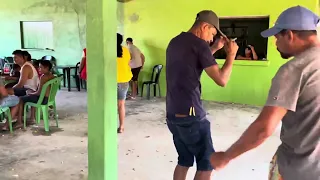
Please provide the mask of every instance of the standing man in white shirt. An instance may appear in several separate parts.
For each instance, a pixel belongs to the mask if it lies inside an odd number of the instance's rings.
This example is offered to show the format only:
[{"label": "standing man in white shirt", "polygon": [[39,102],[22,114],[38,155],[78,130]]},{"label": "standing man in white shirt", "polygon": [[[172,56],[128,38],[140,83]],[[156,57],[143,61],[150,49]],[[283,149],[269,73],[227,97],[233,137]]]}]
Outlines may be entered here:
[{"label": "standing man in white shirt", "polygon": [[144,64],[145,60],[145,56],[141,52],[138,47],[136,47],[133,43],[133,39],[129,37],[126,40],[127,45],[130,52],[131,58],[130,65],[133,76],[130,82],[130,86],[132,91],[131,96],[128,98],[133,99],[135,99],[137,94],[138,82],[138,78],[140,71],[142,68]]}]

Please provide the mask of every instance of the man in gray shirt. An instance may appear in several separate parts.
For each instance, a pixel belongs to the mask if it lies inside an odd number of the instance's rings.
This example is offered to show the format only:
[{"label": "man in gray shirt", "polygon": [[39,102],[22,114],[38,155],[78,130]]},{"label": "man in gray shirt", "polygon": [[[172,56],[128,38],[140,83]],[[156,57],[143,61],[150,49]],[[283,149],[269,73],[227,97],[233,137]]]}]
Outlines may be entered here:
[{"label": "man in gray shirt", "polygon": [[258,146],[271,136],[282,119],[281,139],[282,143],[279,147],[272,161],[270,169],[270,180],[320,180],[320,43],[317,37],[317,25],[319,21],[319,17],[308,9],[300,6],[295,6],[284,11],[277,20],[274,27],[261,33],[263,37],[275,36],[277,49],[280,53],[282,58],[287,59],[295,57],[282,65],[272,81],[272,84],[266,104],[257,119],[244,133],[240,139],[225,152],[213,153],[211,157],[211,164],[217,170],[222,168],[235,158],[246,152]]}]

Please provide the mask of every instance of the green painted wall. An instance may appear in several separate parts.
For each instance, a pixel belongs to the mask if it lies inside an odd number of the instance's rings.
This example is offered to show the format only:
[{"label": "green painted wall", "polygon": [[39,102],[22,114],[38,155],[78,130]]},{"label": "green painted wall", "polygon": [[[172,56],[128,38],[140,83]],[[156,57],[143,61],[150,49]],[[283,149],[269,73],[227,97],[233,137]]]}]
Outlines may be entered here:
[{"label": "green painted wall", "polygon": [[54,47],[55,51],[35,50],[29,51],[33,57],[33,58],[38,59],[45,55],[52,55],[56,57],[58,61],[58,64],[64,65],[65,64],[75,64],[81,60],[82,50],[86,43],[85,32],[85,9],[86,0],[70,0],[72,1],[61,0],[0,0],[0,23],[1,21],[0,30],[0,56],[10,56],[13,50],[21,48],[20,33],[20,21],[53,21]]},{"label": "green painted wall", "polygon": [[[137,46],[143,51],[146,57],[146,66],[143,70],[141,80],[146,80],[150,75],[151,67],[158,63],[165,64],[165,50],[170,39],[178,34],[182,31],[187,31],[191,26],[194,21],[196,13],[205,9],[210,9],[216,12],[220,16],[261,16],[270,15],[270,26],[274,23],[281,12],[288,7],[296,5],[302,5],[318,13],[318,0],[295,0],[287,1],[271,0],[267,1],[247,0],[238,0],[218,1],[208,0],[196,1],[168,0],[134,0],[124,4],[124,32],[126,37],[133,37]],[[203,91],[203,99],[210,100],[248,104],[260,105],[264,104],[272,78],[280,65],[285,62],[280,57],[275,47],[274,38],[269,39],[268,54],[268,62],[244,62],[238,61],[235,63],[231,79],[227,87],[223,88],[218,87],[207,75],[203,75],[202,79]],[[165,74],[163,71],[161,79],[161,86],[165,87]],[[218,64],[223,64],[223,60],[219,60]],[[165,88],[163,88],[163,95],[165,92]]]}]

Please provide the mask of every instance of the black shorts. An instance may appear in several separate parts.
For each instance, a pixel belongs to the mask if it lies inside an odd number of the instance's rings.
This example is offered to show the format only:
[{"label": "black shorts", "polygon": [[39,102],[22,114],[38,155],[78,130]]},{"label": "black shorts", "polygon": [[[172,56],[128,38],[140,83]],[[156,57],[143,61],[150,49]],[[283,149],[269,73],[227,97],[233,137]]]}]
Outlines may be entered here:
[{"label": "black shorts", "polygon": [[24,96],[28,95],[27,94],[26,91],[30,89],[26,88],[13,88],[14,94],[15,95],[19,97]]},{"label": "black shorts", "polygon": [[214,150],[211,137],[210,122],[205,118],[201,119],[197,117],[181,117],[183,118],[167,115],[167,125],[169,129],[173,135],[173,139],[178,155],[178,165],[185,167],[192,167],[194,163],[194,159],[196,159],[197,165],[197,171],[212,171],[213,169],[210,162],[210,157]]},{"label": "black shorts", "polygon": [[14,88],[12,87],[18,83],[18,81],[14,82],[11,82],[6,84],[5,87],[6,88]]},{"label": "black shorts", "polygon": [[[21,101],[23,101],[25,103],[29,102],[33,103],[37,103],[40,97],[39,95],[27,95],[20,97]],[[48,103],[48,97],[44,97],[42,104],[44,105]]]},{"label": "black shorts", "polygon": [[131,71],[133,76],[131,80],[134,81],[138,81],[138,77],[141,69],[141,67],[137,67],[139,68],[132,68]]}]

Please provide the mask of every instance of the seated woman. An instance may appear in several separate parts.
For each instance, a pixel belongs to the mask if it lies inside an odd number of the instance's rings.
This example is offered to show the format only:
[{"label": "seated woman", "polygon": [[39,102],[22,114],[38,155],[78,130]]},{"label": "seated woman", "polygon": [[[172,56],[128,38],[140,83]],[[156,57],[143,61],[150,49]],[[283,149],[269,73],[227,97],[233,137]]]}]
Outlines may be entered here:
[{"label": "seated woman", "polygon": [[[8,94],[7,90],[6,90],[2,79],[0,77],[0,107],[10,107],[12,119],[13,117],[14,119],[18,111],[18,106],[17,106],[19,102],[19,98],[17,96],[11,95]],[[2,131],[6,131],[9,130],[9,123],[7,120],[4,125],[1,129]]]},{"label": "seated woman", "polygon": [[253,46],[249,45],[245,48],[245,49],[243,53],[241,55],[237,55],[236,60],[257,60],[258,58],[258,57]]},{"label": "seated woman", "polygon": [[[51,72],[52,66],[51,62],[47,60],[43,60],[39,62],[39,70],[41,74],[40,81],[40,83],[36,91],[34,92],[29,91],[28,90],[27,95],[20,97],[19,107],[19,111],[18,116],[17,123],[15,127],[16,128],[18,128],[23,127],[22,118],[23,113],[24,109],[24,104],[28,102],[37,103],[39,99],[42,89],[43,85],[50,80],[54,79],[55,77]],[[46,90],[45,96],[43,100],[42,104],[47,104],[48,102],[48,97],[50,92],[50,88],[48,87],[47,92]],[[31,115],[29,123],[33,123],[35,118],[35,113],[33,108],[31,111]]]}]

